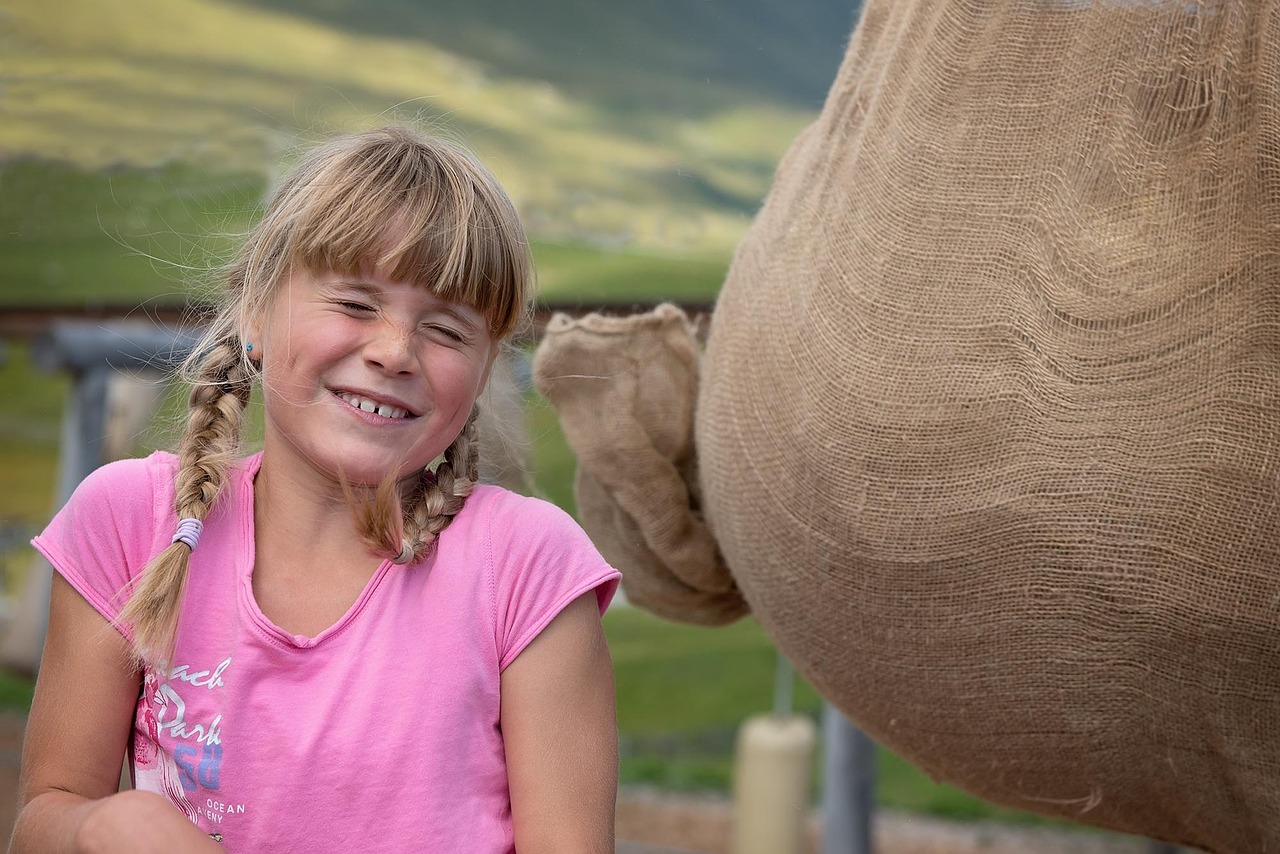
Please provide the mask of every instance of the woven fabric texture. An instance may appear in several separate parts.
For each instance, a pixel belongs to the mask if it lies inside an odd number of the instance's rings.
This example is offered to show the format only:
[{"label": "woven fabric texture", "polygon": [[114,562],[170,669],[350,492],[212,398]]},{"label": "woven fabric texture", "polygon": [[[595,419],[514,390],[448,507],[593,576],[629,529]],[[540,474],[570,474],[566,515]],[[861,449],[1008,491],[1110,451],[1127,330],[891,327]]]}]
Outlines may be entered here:
[{"label": "woven fabric texture", "polygon": [[714,624],[751,609],[808,679],[874,737],[942,780],[1018,808],[1227,853],[1280,847],[1280,247],[1280,24],[1275,3],[1149,0],[868,0],[824,109],[783,158],[770,194],[739,249],[717,305],[702,363],[680,316],[554,323],[539,352],[539,386],[554,402],[581,463],[579,513],[636,602],[671,618]]},{"label": "woven fabric texture", "polygon": [[548,324],[534,359],[534,384],[556,409],[567,439],[579,461],[574,487],[579,519],[605,558],[623,573],[622,586],[628,600],[666,618],[705,625],[724,624],[742,615],[747,609],[700,513],[693,443],[693,409],[696,393],[699,351],[692,326],[681,310],[666,304],[649,313],[619,319],[593,314],[578,320],[557,313]]},{"label": "woven fabric texture", "polygon": [[1270,851],[1280,844],[1280,201],[1277,5],[1265,2],[869,0],[822,113],[786,153],[766,202],[738,250],[712,320],[695,421],[704,511],[740,589],[758,618],[800,670],[871,735],[936,776],[1002,804],[1217,851]]}]

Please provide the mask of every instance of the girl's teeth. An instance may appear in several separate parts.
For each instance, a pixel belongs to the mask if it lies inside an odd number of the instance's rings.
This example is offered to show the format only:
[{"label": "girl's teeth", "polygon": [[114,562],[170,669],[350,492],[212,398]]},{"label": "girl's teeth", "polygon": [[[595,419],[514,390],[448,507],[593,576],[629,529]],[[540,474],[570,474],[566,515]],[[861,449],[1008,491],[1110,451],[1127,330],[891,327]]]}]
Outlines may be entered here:
[{"label": "girl's teeth", "polygon": [[394,419],[401,419],[407,417],[408,413],[404,410],[385,404],[380,405],[354,395],[341,395],[342,399],[350,405],[365,412],[376,413],[383,417]]}]

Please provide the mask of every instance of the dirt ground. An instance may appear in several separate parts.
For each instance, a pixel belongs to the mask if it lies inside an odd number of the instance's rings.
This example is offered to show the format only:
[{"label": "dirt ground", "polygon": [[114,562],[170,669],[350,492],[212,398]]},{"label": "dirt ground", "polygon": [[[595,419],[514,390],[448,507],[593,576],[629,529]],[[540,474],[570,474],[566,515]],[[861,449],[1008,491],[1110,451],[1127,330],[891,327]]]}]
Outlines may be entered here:
[{"label": "dirt ground", "polygon": [[[1067,831],[1056,829],[1015,827],[987,822],[960,823],[884,811],[876,814],[873,827],[873,848],[876,854],[1148,854],[1150,843],[1139,839],[1085,830]],[[726,798],[684,797],[643,790],[624,790],[619,797],[617,826],[618,854],[729,854],[732,843],[732,805]],[[814,854],[821,851],[821,819],[815,811],[808,823],[808,851]]]},{"label": "dirt ground", "polygon": [[[1143,841],[1099,833],[1017,828],[983,823],[960,824],[893,813],[876,815],[873,846],[877,854],[1144,854],[1149,850]],[[617,823],[617,854],[728,854],[731,844],[732,804],[724,798],[678,796],[649,790],[629,789],[620,792]],[[0,715],[0,840],[7,840],[16,813],[17,787],[24,718],[14,715]],[[821,851],[821,821],[815,812],[809,823],[810,852]]]}]

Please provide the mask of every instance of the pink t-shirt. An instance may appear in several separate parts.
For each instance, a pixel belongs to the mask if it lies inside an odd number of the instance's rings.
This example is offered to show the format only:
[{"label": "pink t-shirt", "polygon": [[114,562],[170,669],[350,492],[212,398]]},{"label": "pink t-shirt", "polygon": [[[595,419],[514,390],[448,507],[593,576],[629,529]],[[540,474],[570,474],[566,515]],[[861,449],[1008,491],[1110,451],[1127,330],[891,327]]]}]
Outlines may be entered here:
[{"label": "pink t-shirt", "polygon": [[[422,563],[404,568],[384,561],[348,613],[313,639],[286,633],[261,614],[251,591],[254,546],[252,481],[261,459],[254,455],[234,470],[192,556],[175,657],[168,680],[147,672],[134,723],[132,750],[136,786],[164,794],[205,831],[218,834],[231,852],[350,851],[511,852],[514,848],[502,735],[499,727],[500,673],[570,601],[594,589],[602,612],[616,590],[619,574],[607,565],[575,522],[553,504],[480,485]],[[171,539],[177,522],[172,504],[177,461],[171,454],[105,465],[87,478],[34,544],[69,583],[109,620],[120,612],[120,592]]]}]

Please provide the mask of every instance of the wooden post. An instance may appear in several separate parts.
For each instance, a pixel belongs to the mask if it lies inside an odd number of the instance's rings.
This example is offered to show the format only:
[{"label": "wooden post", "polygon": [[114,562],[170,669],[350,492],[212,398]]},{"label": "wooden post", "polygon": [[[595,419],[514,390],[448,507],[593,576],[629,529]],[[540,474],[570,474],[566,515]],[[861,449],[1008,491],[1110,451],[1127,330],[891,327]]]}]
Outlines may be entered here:
[{"label": "wooden post", "polygon": [[731,854],[804,854],[805,834],[810,807],[811,777],[816,741],[816,729],[810,718],[792,713],[794,674],[790,664],[779,651],[775,679],[774,711],[770,714],[756,715],[746,720],[739,729],[734,760],[733,787],[734,814]]}]

